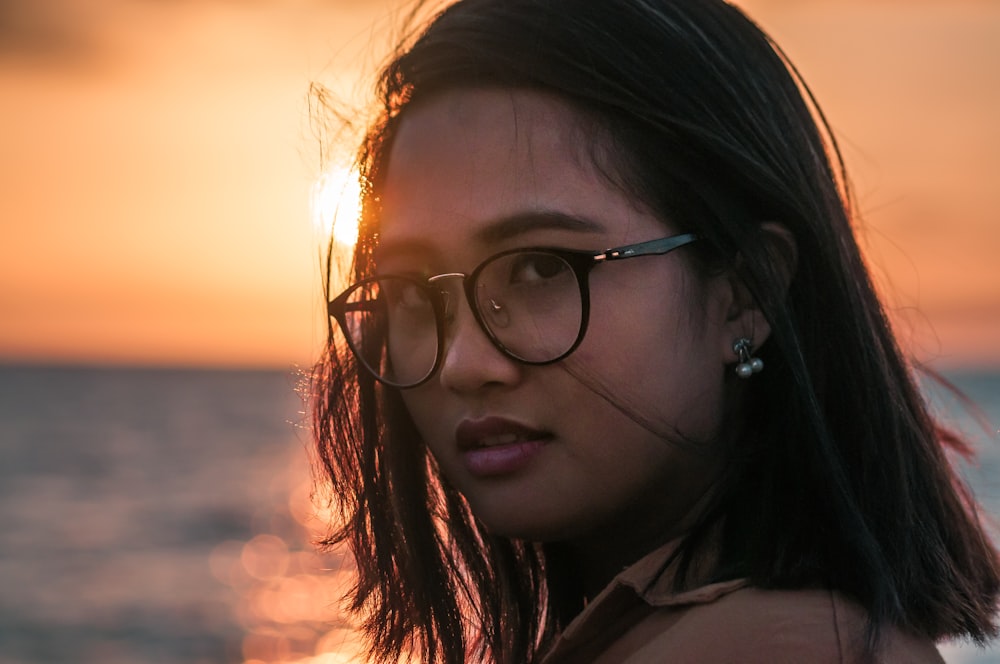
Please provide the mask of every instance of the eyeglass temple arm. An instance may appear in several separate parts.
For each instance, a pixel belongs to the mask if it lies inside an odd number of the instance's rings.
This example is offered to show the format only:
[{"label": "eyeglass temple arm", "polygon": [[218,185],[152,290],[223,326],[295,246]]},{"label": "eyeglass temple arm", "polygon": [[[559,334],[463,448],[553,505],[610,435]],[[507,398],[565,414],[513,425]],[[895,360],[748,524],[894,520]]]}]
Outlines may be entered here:
[{"label": "eyeglass temple arm", "polygon": [[666,238],[612,248],[606,250],[594,256],[594,261],[617,260],[646,255],[662,255],[682,246],[698,240],[699,236],[695,234],[684,234]]}]

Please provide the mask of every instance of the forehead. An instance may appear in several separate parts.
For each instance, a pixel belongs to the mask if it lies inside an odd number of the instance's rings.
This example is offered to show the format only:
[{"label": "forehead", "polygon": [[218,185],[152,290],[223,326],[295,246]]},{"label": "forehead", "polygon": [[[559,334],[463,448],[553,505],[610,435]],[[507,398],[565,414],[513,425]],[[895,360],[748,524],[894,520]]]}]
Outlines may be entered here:
[{"label": "forehead", "polygon": [[533,91],[496,89],[470,89],[437,94],[406,109],[390,148],[386,176],[382,186],[381,242],[409,241],[440,242],[443,234],[467,241],[474,239],[479,231],[501,219],[550,213],[596,221],[611,229],[620,220],[630,220],[637,204],[612,184],[594,162],[607,152],[586,119],[562,100]]},{"label": "forehead", "polygon": [[468,158],[493,162],[516,156],[519,150],[531,150],[541,157],[568,160],[579,166],[589,165],[594,140],[585,135],[583,115],[555,96],[527,90],[496,88],[470,88],[443,92],[411,104],[404,112],[389,155],[390,168],[405,169],[410,160],[451,148],[459,148]]}]

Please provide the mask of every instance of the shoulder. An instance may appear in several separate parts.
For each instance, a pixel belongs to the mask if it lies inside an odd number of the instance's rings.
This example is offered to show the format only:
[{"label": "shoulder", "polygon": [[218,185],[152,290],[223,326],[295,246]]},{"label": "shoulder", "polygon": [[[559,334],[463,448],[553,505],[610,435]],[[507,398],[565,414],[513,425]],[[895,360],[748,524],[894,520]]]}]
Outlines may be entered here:
[{"label": "shoulder", "polygon": [[[839,594],[828,590],[767,590],[745,587],[710,602],[683,606],[663,607],[648,615],[631,636],[643,643],[627,661],[636,664],[651,664],[655,662],[769,664],[810,662],[816,664],[862,664],[866,614],[861,607]],[[883,634],[883,644],[876,661],[881,663],[944,664],[931,640],[906,634],[888,627]]]}]

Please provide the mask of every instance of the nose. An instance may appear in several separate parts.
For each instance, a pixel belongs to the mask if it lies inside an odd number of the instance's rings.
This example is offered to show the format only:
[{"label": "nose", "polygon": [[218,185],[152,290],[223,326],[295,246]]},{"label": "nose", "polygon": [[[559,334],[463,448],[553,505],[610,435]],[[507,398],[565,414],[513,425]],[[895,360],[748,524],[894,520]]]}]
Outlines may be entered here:
[{"label": "nose", "polygon": [[458,392],[474,392],[490,386],[512,385],[520,380],[522,365],[506,355],[497,348],[477,321],[460,288],[448,291],[446,298],[448,305],[448,315],[446,319],[443,356],[438,378],[443,387]]}]

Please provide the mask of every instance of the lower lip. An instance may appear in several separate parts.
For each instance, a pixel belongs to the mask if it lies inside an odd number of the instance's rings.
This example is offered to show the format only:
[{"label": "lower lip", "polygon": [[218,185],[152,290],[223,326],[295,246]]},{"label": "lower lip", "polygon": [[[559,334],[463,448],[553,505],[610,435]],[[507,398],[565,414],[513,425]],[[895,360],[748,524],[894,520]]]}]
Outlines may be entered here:
[{"label": "lower lip", "polygon": [[500,445],[470,449],[463,452],[463,461],[470,474],[481,477],[487,477],[511,474],[520,470],[531,463],[545,444],[545,440],[532,440],[506,445]]}]

